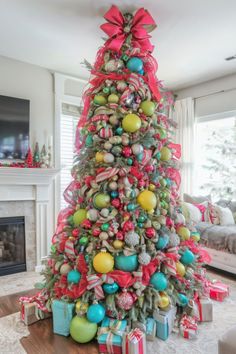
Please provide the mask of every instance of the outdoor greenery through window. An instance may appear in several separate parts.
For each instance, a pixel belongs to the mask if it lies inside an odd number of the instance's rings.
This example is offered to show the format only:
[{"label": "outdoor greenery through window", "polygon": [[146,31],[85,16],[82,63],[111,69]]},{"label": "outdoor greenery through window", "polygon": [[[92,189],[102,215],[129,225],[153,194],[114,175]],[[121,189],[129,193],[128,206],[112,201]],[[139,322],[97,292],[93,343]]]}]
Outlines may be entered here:
[{"label": "outdoor greenery through window", "polygon": [[207,195],[210,194],[213,200],[225,199],[230,200],[236,198],[236,116],[224,116],[222,117],[212,118],[207,120],[199,118],[197,123],[196,132],[197,139],[196,143],[195,156],[194,187],[195,193],[203,195]]}]

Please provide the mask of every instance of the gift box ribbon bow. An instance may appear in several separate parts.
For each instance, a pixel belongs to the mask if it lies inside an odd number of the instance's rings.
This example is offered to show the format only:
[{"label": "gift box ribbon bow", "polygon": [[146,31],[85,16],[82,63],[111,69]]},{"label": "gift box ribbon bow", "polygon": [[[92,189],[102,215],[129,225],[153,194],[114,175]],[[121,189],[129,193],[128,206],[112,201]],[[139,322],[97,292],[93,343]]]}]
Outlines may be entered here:
[{"label": "gift box ribbon bow", "polygon": [[106,47],[111,50],[119,51],[124,43],[128,36],[132,35],[132,43],[134,47],[142,48],[142,50],[152,52],[154,48],[149,41],[149,37],[148,32],[151,32],[156,26],[155,22],[149,12],[143,8],[141,8],[136,12],[134,16],[130,15],[130,20],[127,20],[127,16],[124,17],[122,13],[119,10],[117,6],[113,5],[111,7],[104,16],[104,17],[108,22],[101,25],[101,29],[107,34],[109,38],[106,43]]}]

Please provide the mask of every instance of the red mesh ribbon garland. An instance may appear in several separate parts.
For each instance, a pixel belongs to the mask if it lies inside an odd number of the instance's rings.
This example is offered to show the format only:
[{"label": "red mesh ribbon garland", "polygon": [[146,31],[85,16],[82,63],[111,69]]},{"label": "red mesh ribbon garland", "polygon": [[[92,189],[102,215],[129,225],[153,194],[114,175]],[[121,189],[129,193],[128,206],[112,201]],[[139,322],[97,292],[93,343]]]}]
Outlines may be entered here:
[{"label": "red mesh ribbon garland", "polygon": [[131,43],[133,47],[141,48],[143,51],[147,51],[152,52],[154,47],[150,42],[148,32],[151,32],[156,26],[155,22],[149,12],[143,8],[141,8],[137,11],[128,27],[128,24],[125,23],[125,19],[123,15],[114,4],[107,12],[104,17],[108,22],[99,27],[107,34],[109,38],[105,44],[106,49],[108,49],[119,52],[122,46],[127,38],[131,33],[132,36]]}]

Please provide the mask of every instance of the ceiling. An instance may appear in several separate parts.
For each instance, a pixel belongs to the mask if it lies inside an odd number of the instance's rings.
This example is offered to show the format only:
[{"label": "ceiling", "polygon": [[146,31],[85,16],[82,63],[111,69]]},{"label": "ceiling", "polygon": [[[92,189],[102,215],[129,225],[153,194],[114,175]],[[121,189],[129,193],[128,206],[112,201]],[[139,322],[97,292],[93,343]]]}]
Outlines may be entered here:
[{"label": "ceiling", "polygon": [[0,0],[0,55],[45,67],[51,70],[60,72],[83,78],[88,78],[88,72],[80,65],[84,58],[93,64],[98,47],[102,45],[104,35],[99,26],[104,22],[102,16],[113,2],[123,10],[134,10],[140,7],[146,7],[157,22],[158,27],[153,33],[152,41],[155,46],[154,55],[157,59],[159,64],[158,78],[165,81],[165,86],[173,89],[177,89],[236,72],[236,60],[227,63],[223,58],[236,54],[236,0],[180,0],[176,1],[170,0],[126,0],[98,0]]}]

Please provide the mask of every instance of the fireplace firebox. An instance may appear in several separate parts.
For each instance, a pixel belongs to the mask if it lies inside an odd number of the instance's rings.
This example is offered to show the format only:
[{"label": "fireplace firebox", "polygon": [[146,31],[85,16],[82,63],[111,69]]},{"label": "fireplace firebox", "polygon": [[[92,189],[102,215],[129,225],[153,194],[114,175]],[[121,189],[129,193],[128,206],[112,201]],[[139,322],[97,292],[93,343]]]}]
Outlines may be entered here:
[{"label": "fireplace firebox", "polygon": [[0,276],[10,274],[26,271],[25,241],[25,221],[24,217],[5,217],[0,219]]}]

